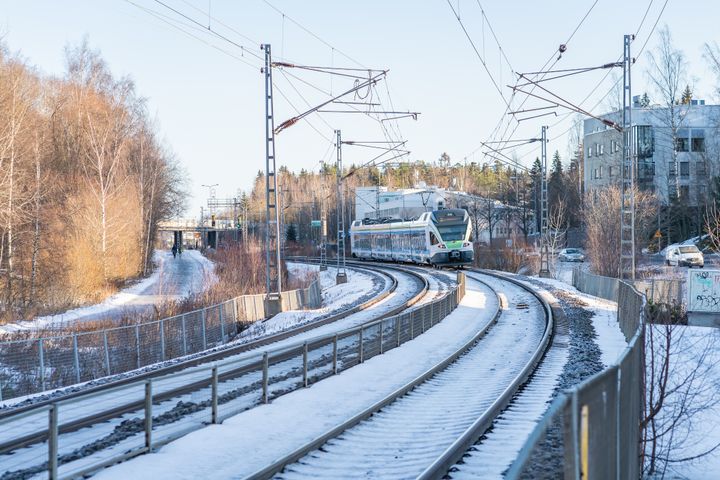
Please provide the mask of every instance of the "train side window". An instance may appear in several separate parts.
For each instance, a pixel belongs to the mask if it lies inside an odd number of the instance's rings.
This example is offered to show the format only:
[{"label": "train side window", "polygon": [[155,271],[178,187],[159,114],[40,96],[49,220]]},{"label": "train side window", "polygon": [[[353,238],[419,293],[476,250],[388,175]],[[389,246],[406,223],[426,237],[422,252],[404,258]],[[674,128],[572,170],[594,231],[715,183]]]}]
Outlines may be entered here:
[{"label": "train side window", "polygon": [[437,245],[439,242],[437,238],[433,232],[430,232],[430,244],[433,245]]}]

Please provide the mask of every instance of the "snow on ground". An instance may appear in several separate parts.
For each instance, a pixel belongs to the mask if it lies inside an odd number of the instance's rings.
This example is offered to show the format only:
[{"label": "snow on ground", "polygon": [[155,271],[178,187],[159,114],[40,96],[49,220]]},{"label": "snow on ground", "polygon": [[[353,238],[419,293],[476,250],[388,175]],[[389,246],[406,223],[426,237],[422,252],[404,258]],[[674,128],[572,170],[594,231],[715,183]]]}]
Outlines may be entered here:
[{"label": "snow on ground", "polygon": [[370,275],[354,269],[346,269],[348,281],[344,284],[335,285],[336,269],[330,268],[323,272],[319,272],[319,267],[315,265],[293,264],[287,264],[291,275],[301,275],[311,271],[317,271],[320,275],[323,303],[322,308],[311,310],[291,310],[282,312],[263,322],[257,322],[241,333],[239,338],[256,337],[260,333],[268,335],[289,329],[309,322],[321,316],[355,304],[358,299],[372,290],[374,284],[373,279]]},{"label": "snow on ground", "polygon": [[[687,391],[690,410],[685,412],[689,415],[676,425],[673,435],[673,446],[669,456],[673,460],[693,457],[715,448],[714,452],[697,459],[670,463],[664,478],[675,479],[712,480],[717,479],[720,471],[720,395],[720,330],[706,327],[675,326],[671,337],[675,346],[671,355],[669,384],[671,389],[678,388],[676,395],[667,398],[665,411],[661,415],[675,414],[680,408],[679,397],[684,397]],[[692,384],[687,384],[689,375],[693,375]]]},{"label": "snow on ground", "polygon": [[39,317],[32,320],[1,326],[0,333],[9,333],[30,329],[55,328],[75,322],[105,319],[116,317],[130,311],[147,309],[159,303],[184,298],[193,293],[201,292],[217,279],[214,274],[214,264],[197,250],[188,250],[174,259],[169,251],[160,251],[156,250],[153,257],[155,268],[151,275],[97,304],[81,307],[58,314]]},{"label": "snow on ground", "polygon": [[471,280],[467,284],[467,293],[458,308],[431,330],[412,341],[340,374],[276,399],[272,403],[249,410],[227,420],[222,424],[201,429],[165,446],[155,453],[142,456],[99,472],[96,477],[102,479],[150,478],[194,479],[207,477],[209,471],[215,479],[240,478],[252,473],[330,429],[388,394],[438,363],[470,338],[493,317],[495,309],[495,297],[487,292],[486,288]]},{"label": "snow on ground", "polygon": [[597,335],[595,341],[600,348],[602,363],[607,366],[615,364],[627,346],[624,336],[617,321],[617,306],[615,302],[611,302],[601,298],[585,294],[568,284],[559,280],[540,278],[538,280],[554,288],[562,290],[587,304],[584,308],[593,312],[592,323]]},{"label": "snow on ground", "polygon": [[[366,309],[330,324],[315,328],[274,343],[273,350],[292,347],[305,341],[311,341],[322,336],[358,326],[382,315],[386,312],[405,302],[414,295],[414,288],[416,284],[409,275],[402,273],[396,273],[398,280],[398,286],[395,291],[379,302]],[[246,329],[232,341],[224,345],[193,355],[155,364],[133,371],[104,378],[100,381],[111,381],[116,380],[188,359],[188,358],[232,347],[238,344],[249,342],[264,334],[257,326],[255,331]],[[259,354],[257,349],[254,349],[224,358],[222,363],[252,362]],[[26,400],[36,398],[41,399],[47,396],[49,392],[40,392],[22,397],[18,397],[0,402],[0,408],[13,406],[21,403]],[[207,363],[183,370],[187,375],[197,371],[197,379],[206,377]],[[167,386],[161,377],[154,380],[153,388],[156,393],[175,386],[171,380]],[[88,383],[98,383],[93,381],[53,390],[51,395],[62,396],[66,391],[71,391]],[[332,311],[345,305],[344,299],[339,299],[336,303],[324,306]],[[339,286],[344,292],[352,282]],[[387,283],[375,291],[385,291],[388,287]],[[312,313],[316,311],[297,312],[296,320],[302,313]],[[360,276],[348,276],[360,282]],[[269,322],[258,322],[258,325],[265,325]],[[357,289],[360,294],[368,293]],[[329,274],[334,279],[334,271]],[[306,317],[312,321],[316,317]],[[171,374],[169,378],[173,378],[177,375]]]}]

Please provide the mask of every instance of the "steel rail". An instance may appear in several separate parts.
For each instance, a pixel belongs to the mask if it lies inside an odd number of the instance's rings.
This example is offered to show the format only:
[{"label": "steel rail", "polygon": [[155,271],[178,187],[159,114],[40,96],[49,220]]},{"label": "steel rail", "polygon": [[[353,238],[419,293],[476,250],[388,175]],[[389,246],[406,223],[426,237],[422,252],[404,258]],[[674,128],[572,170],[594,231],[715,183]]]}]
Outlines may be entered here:
[{"label": "steel rail", "polygon": [[[479,418],[417,478],[443,478],[447,472],[462,456],[487,430],[492,424],[494,420],[508,405],[519,388],[528,380],[546,352],[552,338],[553,324],[553,314],[549,304],[542,296],[520,281],[496,273],[482,270],[468,269],[467,273],[480,273],[507,281],[532,294],[542,305],[546,322],[543,337],[528,363],[485,413]],[[296,462],[309,453],[319,448],[328,441],[370,417],[448,367],[477,344],[498,321],[502,312],[503,300],[499,295],[497,289],[477,277],[468,275],[472,279],[484,285],[494,292],[499,306],[492,320],[479,331],[466,343],[444,360],[404,386],[397,389],[384,398],[318,437],[277,460],[270,465],[245,477],[246,480],[257,480],[267,478],[280,472],[288,465]]]},{"label": "steel rail", "polygon": [[[76,400],[86,400],[123,388],[142,387],[148,379],[156,377],[169,378],[182,374],[182,370],[253,349],[288,338],[347,317],[377,303],[395,291],[398,283],[396,278],[391,276],[394,282],[392,288],[383,292],[382,298],[376,298],[331,317],[236,347],[193,359],[115,382],[111,382],[78,392],[61,399],[41,402],[0,416],[0,424],[12,421],[17,416],[47,409],[50,404],[66,404]],[[362,266],[370,270],[378,270],[382,268],[400,271],[422,281],[422,288],[411,299],[373,319],[358,326],[308,341],[318,343],[333,337],[344,338],[409,308],[427,294],[429,283],[422,275],[399,267],[383,266],[379,268]],[[141,399],[115,406],[106,410],[64,423],[58,426],[58,434],[69,433],[143,408],[145,401]],[[152,403],[157,403],[188,394],[211,386],[212,380],[207,377],[185,385],[154,394]],[[0,455],[49,439],[49,430],[41,430],[0,444]],[[245,363],[239,367],[218,375],[218,380],[228,381],[250,372],[261,369],[264,359],[253,360],[245,359],[227,363]],[[304,348],[305,342],[285,347],[268,355],[268,361],[279,362],[293,357],[299,348]]]},{"label": "steel rail", "polygon": [[493,288],[484,281],[473,279],[483,284],[495,293],[498,306],[492,319],[459,348],[443,360],[403,386],[397,389],[377,402],[340,424],[334,427],[323,434],[282,457],[271,464],[245,477],[244,480],[256,480],[265,479],[280,472],[288,465],[296,462],[309,453],[319,448],[328,441],[340,435],[350,428],[369,418],[373,415],[445,369],[477,344],[490,330],[498,321],[502,312],[503,300]]},{"label": "steel rail", "polygon": [[[516,377],[486,411],[482,416],[478,418],[430,465],[416,478],[420,480],[439,479],[444,478],[451,467],[461,460],[465,453],[492,426],[496,418],[509,406],[520,387],[527,382],[541,361],[551,343],[554,326],[553,312],[547,300],[536,291],[530,288],[525,284],[508,276],[485,270],[470,269],[469,271],[498,278],[516,285],[531,293],[542,305],[545,313],[546,327],[539,345],[535,350],[530,360]],[[482,281],[475,277],[470,277],[480,281]]]},{"label": "steel rail", "polygon": [[[200,352],[185,360],[177,361],[169,360],[171,364],[128,376],[132,371],[123,373],[124,378],[85,387],[79,390],[66,393],[60,398],[50,398],[33,402],[26,405],[10,406],[0,410],[0,420],[24,411],[32,410],[37,407],[54,403],[64,400],[79,397],[97,391],[101,391],[119,385],[125,385],[133,383],[138,380],[162,376],[191,367],[218,360],[273,343],[344,318],[352,314],[371,307],[393,293],[397,287],[397,279],[384,273],[378,268],[366,267],[366,269],[389,277],[391,281],[391,287],[376,297],[356,306],[320,320],[264,337],[239,345],[222,348],[222,346],[214,347],[211,352],[206,353]],[[71,385],[63,389],[74,387]]]}]

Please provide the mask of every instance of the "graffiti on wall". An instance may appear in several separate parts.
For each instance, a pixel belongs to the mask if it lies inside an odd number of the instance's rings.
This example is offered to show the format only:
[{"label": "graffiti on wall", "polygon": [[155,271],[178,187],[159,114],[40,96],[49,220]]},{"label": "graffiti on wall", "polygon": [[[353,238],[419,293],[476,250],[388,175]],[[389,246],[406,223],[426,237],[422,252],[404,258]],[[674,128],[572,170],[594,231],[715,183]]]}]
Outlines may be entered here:
[{"label": "graffiti on wall", "polygon": [[720,313],[720,270],[694,270],[690,269],[688,272],[688,293],[687,310],[690,312]]}]

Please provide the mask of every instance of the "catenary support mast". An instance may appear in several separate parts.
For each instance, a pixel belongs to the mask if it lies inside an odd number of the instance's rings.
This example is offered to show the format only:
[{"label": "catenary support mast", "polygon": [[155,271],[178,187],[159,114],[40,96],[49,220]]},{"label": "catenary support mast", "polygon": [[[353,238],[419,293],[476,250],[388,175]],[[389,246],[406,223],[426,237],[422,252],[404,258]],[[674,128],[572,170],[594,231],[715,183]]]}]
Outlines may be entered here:
[{"label": "catenary support mast", "polygon": [[273,99],[272,68],[271,46],[265,43],[262,47],[265,54],[265,63],[263,71],[265,79],[266,136],[265,140],[266,148],[266,236],[266,297],[265,301],[266,307],[266,315],[271,316],[282,311],[281,293],[282,289],[280,237],[280,212],[278,208],[278,199],[275,152],[275,133]]},{"label": "catenary support mast", "polygon": [[341,131],[336,129],[336,149],[337,153],[336,170],[336,192],[338,204],[337,207],[337,265],[336,284],[347,283],[345,255],[345,238],[344,215],[344,198],[342,182],[342,150]]},{"label": "catenary support mast", "polygon": [[548,200],[547,177],[547,127],[542,125],[541,132],[541,155],[540,190],[541,236],[541,262],[539,275],[542,277],[550,277],[550,272],[549,265],[550,259],[548,231]]},{"label": "catenary support mast", "polygon": [[633,35],[624,35],[623,73],[623,114],[622,118],[623,150],[621,200],[620,272],[620,279],[635,280],[635,200],[634,196],[635,154],[634,133],[632,123],[632,101],[631,78],[631,68],[633,60],[630,51],[631,41],[635,39]]}]

